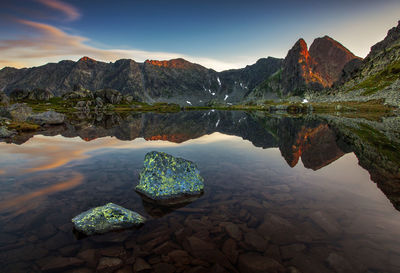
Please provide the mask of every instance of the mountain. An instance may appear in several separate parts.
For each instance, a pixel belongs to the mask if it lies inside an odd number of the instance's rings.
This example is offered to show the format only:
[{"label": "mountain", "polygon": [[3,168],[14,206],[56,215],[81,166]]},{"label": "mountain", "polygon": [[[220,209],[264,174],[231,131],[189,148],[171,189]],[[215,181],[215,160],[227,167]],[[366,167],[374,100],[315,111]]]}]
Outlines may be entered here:
[{"label": "mountain", "polygon": [[[348,63],[345,68],[341,76],[340,82],[343,86],[338,86],[339,91],[347,92],[350,96],[354,97],[354,93],[348,91],[362,91],[360,95],[364,96],[371,95],[388,91],[394,91],[383,96],[389,99],[396,100],[397,92],[400,86],[399,77],[400,79],[400,20],[397,26],[389,30],[386,37],[383,40],[372,46],[370,52],[363,61],[354,63]],[[393,104],[398,105],[398,102],[390,103]]]},{"label": "mountain", "polygon": [[307,90],[311,90],[320,91],[326,88],[332,87],[334,83],[340,80],[344,68],[346,64],[355,60],[361,60],[361,58],[357,57],[341,44],[328,36],[315,39],[309,49],[306,43],[303,39],[299,39],[289,51],[282,63],[281,69],[279,70],[259,86],[255,88],[253,92],[249,94],[249,98],[256,99],[267,99],[271,93],[279,94],[280,96],[299,95],[303,94]]},{"label": "mountain", "polygon": [[78,62],[68,61],[62,61],[58,63],[51,63],[38,67],[19,69],[6,67],[0,70],[0,89],[7,94],[17,89],[25,90],[38,88],[50,91],[57,96],[61,96],[67,92],[81,88],[93,91],[106,88],[118,90],[125,95],[132,95],[135,100],[151,103],[156,102],[171,102],[186,105],[203,105],[211,101],[222,102],[238,102],[253,88],[278,70],[281,64],[281,59],[271,58],[261,59],[254,64],[241,69],[218,72],[187,61],[183,59],[175,59],[167,61],[147,60],[142,64],[129,59],[122,59],[112,63],[97,61],[88,57],[83,57]]}]

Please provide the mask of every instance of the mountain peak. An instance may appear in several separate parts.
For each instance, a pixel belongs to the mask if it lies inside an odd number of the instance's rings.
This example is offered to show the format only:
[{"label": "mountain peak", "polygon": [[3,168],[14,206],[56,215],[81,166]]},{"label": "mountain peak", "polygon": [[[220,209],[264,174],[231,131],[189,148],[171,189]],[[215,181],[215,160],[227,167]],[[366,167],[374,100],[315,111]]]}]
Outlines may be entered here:
[{"label": "mountain peak", "polygon": [[309,50],[310,56],[314,59],[312,70],[319,75],[323,79],[322,86],[327,87],[332,86],[333,83],[339,80],[342,71],[345,65],[350,61],[359,58],[356,56],[340,43],[334,39],[328,36],[323,36],[325,37],[316,38],[311,45]]},{"label": "mountain peak", "polygon": [[145,61],[146,64],[150,64],[155,66],[169,68],[173,68],[186,69],[191,68],[195,66],[196,65],[182,58],[176,58],[178,59],[164,60],[149,60],[149,59]]},{"label": "mountain peak", "polygon": [[96,62],[96,60],[86,56],[85,56],[81,58],[77,61],[80,62]]}]

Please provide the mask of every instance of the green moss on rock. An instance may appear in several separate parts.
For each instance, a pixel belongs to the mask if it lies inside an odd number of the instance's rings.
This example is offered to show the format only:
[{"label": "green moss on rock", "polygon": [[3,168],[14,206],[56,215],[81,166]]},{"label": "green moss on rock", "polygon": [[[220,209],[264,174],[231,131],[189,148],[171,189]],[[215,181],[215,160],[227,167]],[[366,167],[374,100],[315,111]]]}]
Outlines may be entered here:
[{"label": "green moss on rock", "polygon": [[144,162],[144,167],[140,174],[140,181],[136,188],[136,190],[152,200],[169,199],[178,198],[186,195],[198,195],[202,193],[204,189],[204,180],[200,175],[200,173],[195,163],[184,159],[175,157],[166,153],[153,151],[146,154]]},{"label": "green moss on rock", "polygon": [[78,215],[72,219],[75,229],[82,233],[86,235],[100,234],[105,233],[111,231],[129,228],[141,225],[147,220],[142,216],[137,213],[112,203],[109,203],[105,205],[93,208]]}]

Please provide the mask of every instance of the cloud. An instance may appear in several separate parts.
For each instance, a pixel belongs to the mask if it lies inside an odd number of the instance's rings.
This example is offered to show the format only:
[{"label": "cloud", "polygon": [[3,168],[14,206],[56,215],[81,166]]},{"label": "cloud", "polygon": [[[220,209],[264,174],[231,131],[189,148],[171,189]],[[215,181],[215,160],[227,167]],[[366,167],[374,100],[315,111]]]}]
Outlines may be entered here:
[{"label": "cloud", "polygon": [[35,0],[38,2],[48,7],[62,12],[66,15],[68,20],[72,21],[77,19],[81,16],[77,9],[74,7],[68,4],[58,0]]},{"label": "cloud", "polygon": [[71,59],[76,60],[83,56],[88,56],[97,60],[110,62],[125,58],[141,62],[147,59],[163,59],[183,58],[189,61],[197,63],[209,68],[212,68],[218,71],[245,66],[246,62],[240,63],[231,63],[209,58],[189,56],[183,54],[167,52],[158,52],[133,49],[102,49],[86,44],[91,40],[85,37],[70,34],[61,29],[51,25],[34,21],[21,19],[16,19],[16,22],[30,29],[30,35],[19,39],[9,40],[0,40],[0,68],[14,63],[18,67],[25,67],[41,65],[50,62],[57,62],[64,59]]}]

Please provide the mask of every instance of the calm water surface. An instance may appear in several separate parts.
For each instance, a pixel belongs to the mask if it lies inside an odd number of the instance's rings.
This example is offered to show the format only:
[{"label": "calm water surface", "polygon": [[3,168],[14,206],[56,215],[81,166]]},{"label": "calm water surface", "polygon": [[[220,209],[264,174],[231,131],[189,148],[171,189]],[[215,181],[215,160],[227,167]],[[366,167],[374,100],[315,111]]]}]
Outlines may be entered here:
[{"label": "calm water surface", "polygon": [[[37,135],[20,136],[9,143],[0,143],[0,272],[265,272],[323,272],[400,272],[400,213],[397,209],[400,189],[396,151],[394,140],[376,139],[378,135],[384,139],[384,134],[370,125],[341,126],[329,120],[282,117],[265,117],[256,114],[221,112],[194,112],[162,115],[152,114],[135,115],[105,122],[75,122],[60,128],[52,128]],[[135,190],[145,154],[153,150],[166,152],[196,162],[205,180],[205,194],[186,206],[169,208],[144,203]],[[83,238],[73,232],[71,218],[92,207],[103,205],[112,202],[138,212],[150,219],[142,228]],[[366,140],[361,138],[366,129],[377,134]]]}]

